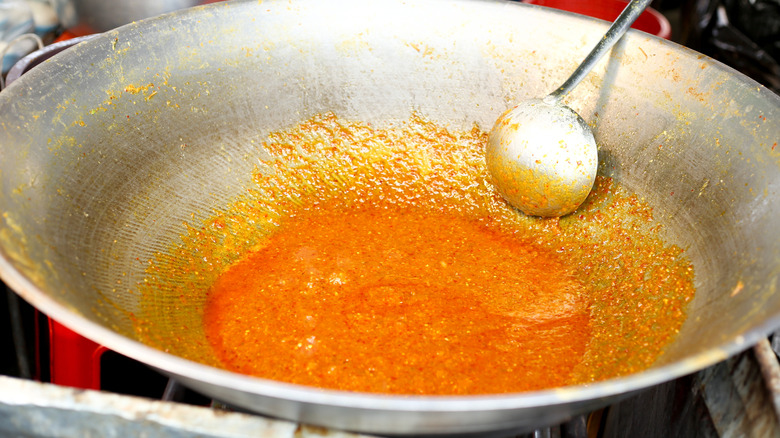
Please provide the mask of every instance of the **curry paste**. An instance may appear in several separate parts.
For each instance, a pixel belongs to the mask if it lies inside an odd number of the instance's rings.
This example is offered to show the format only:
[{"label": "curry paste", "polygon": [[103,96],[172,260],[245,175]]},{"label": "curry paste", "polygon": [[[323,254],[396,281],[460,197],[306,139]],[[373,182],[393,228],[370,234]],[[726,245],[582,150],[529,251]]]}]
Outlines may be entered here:
[{"label": "curry paste", "polygon": [[[592,382],[639,371],[653,365],[685,320],[685,306],[693,296],[693,268],[679,247],[665,244],[650,207],[603,176],[585,203],[569,217],[545,219],[524,216],[507,205],[490,184],[484,164],[485,133],[476,128],[468,132],[454,131],[416,117],[382,129],[326,114],[269,136],[263,147],[272,157],[262,160],[245,195],[198,227],[190,226],[181,241],[152,261],[142,291],[158,297],[167,290],[180,303],[197,301],[203,332],[217,367],[271,379],[325,388],[382,393],[455,395],[517,392]],[[162,334],[147,320],[138,329],[147,342],[176,353],[178,338]]]}]

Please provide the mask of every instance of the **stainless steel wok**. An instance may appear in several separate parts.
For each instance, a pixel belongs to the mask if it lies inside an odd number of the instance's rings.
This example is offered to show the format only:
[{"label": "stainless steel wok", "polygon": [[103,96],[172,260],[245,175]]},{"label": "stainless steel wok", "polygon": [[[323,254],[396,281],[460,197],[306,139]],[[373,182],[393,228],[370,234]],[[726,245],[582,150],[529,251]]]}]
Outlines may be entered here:
[{"label": "stainless steel wok", "polygon": [[176,356],[205,342],[196,320],[198,303],[180,303],[161,293],[159,301],[172,318],[194,318],[194,328],[160,335],[179,337],[169,353],[138,343],[130,315],[140,310],[136,289],[147,260],[182,233],[182,222],[206,218],[214,208],[227,205],[248,184],[263,136],[325,111],[377,124],[407,119],[413,110],[452,127],[489,129],[499,113],[521,99],[545,95],[565,78],[604,32],[605,22],[511,2],[450,0],[316,1],[225,2],[131,24],[83,43],[38,66],[0,94],[0,275],[16,292],[48,315],[87,337],[172,375],[192,388],[250,410],[319,425],[371,433],[418,434],[506,431],[541,425],[604,405],[638,390],[701,369],[746,348],[780,324],[780,294],[776,293],[780,264],[780,156],[778,123],[780,98],[727,67],[667,41],[632,31],[571,96],[568,103],[593,125],[600,148],[601,170],[647,200],[665,227],[667,240],[684,247],[695,266],[697,293],[679,336],[651,370],[591,385],[512,395],[469,397],[401,397],[326,391],[241,376]]}]

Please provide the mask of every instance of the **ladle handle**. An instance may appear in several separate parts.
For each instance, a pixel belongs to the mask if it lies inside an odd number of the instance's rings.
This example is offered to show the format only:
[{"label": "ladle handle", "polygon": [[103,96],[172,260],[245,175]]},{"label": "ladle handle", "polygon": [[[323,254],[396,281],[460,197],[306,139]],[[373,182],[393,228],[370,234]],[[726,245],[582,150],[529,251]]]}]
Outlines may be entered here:
[{"label": "ladle handle", "polygon": [[577,86],[599,61],[625,33],[651,2],[653,0],[632,0],[616,19],[603,37],[567,80],[557,89],[544,99],[551,103],[559,103],[573,88]]}]

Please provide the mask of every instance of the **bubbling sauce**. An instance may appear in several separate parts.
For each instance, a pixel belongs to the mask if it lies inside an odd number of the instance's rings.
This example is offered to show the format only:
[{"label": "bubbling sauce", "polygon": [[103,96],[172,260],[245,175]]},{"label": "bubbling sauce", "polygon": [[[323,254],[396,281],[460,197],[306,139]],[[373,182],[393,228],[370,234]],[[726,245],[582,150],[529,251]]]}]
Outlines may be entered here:
[{"label": "bubbling sauce", "polygon": [[298,214],[283,223],[263,247],[231,267],[213,285],[205,319],[207,334],[227,366],[243,373],[319,387],[383,393],[456,394],[495,393],[540,389],[565,384],[574,366],[581,360],[589,335],[587,298],[571,267],[554,252],[459,217],[411,208],[385,208],[375,205],[346,209],[335,203]]},{"label": "bubbling sauce", "polygon": [[593,191],[580,209],[565,217],[544,219],[525,216],[508,206],[492,186],[484,162],[485,133],[475,127],[470,131],[451,130],[418,117],[381,128],[324,114],[267,137],[261,161],[245,194],[197,226],[189,225],[180,240],[152,259],[140,289],[144,296],[136,327],[140,340],[180,356],[254,376],[323,388],[381,393],[454,395],[508,393],[587,383],[633,373],[650,367],[674,338],[685,318],[685,307],[694,295],[692,266],[679,247],[665,243],[649,206],[607,178],[599,176]]}]

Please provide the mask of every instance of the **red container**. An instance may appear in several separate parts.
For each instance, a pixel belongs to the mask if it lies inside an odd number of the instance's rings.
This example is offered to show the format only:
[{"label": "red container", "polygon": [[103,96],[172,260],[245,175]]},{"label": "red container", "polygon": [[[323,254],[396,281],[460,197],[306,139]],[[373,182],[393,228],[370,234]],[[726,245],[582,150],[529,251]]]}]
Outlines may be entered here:
[{"label": "red container", "polygon": [[[627,5],[628,1],[614,0],[523,0],[524,3],[539,5],[567,11],[609,21],[614,21]],[[671,26],[668,20],[659,12],[651,8],[647,8],[639,17],[632,26],[632,28],[642,31],[667,39],[671,38]]]}]

